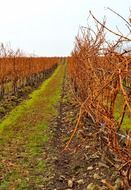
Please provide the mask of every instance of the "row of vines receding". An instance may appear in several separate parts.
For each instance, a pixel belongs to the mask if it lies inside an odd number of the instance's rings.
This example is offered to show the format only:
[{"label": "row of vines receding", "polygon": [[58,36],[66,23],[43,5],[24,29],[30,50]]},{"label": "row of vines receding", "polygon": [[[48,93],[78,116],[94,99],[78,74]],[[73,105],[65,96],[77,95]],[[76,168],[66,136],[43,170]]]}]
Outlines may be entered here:
[{"label": "row of vines receding", "polygon": [[[121,174],[126,182],[128,187],[131,185],[131,104],[131,50],[131,23],[126,20],[121,16],[112,10],[110,9],[113,13],[117,14],[127,26],[128,35],[124,35],[119,32],[115,32],[108,28],[105,21],[101,23],[90,11],[90,16],[94,22],[96,27],[95,29],[90,28],[89,26],[80,28],[80,31],[76,39],[75,47],[72,53],[72,56],[68,58],[68,70],[72,87],[76,102],[80,105],[80,109],[79,116],[77,123],[70,140],[67,144],[66,148],[72,139],[79,126],[79,122],[84,115],[90,117],[100,131],[103,145],[107,146],[110,150],[114,152],[121,161],[121,166],[122,167],[118,168]],[[109,42],[106,37],[106,33],[107,31],[112,34],[113,34],[116,40],[112,42]]]},{"label": "row of vines receding", "polygon": [[2,44],[0,44],[0,99],[2,99],[5,95],[16,94],[19,90],[20,89],[26,86],[36,86],[46,78],[56,67],[59,62],[60,58],[56,57],[32,57],[26,56],[18,49],[17,51],[13,51],[11,48],[7,47]]}]

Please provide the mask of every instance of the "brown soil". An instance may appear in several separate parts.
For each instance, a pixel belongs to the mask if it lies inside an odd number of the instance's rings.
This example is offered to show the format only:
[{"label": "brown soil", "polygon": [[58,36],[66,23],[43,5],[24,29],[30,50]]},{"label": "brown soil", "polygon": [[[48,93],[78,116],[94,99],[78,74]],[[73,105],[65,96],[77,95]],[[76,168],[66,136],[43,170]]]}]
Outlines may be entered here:
[{"label": "brown soil", "polygon": [[51,169],[48,175],[49,181],[43,190],[95,190],[99,189],[104,190],[108,189],[119,190],[126,190],[130,189],[129,186],[124,188],[123,181],[117,169],[120,165],[119,161],[115,155],[102,143],[99,134],[100,128],[94,125],[90,118],[86,117],[82,119],[84,120],[80,123],[79,129],[76,134],[68,149],[69,150],[64,151],[65,146],[67,141],[68,141],[73,130],[77,119],[77,115],[79,111],[79,107],[76,105],[71,97],[70,92],[69,86],[67,80],[65,80],[63,88],[63,93],[60,104],[60,113],[58,117],[54,120],[52,122],[50,127],[54,134],[55,134],[53,139],[50,143],[47,149],[47,161],[48,165]]}]

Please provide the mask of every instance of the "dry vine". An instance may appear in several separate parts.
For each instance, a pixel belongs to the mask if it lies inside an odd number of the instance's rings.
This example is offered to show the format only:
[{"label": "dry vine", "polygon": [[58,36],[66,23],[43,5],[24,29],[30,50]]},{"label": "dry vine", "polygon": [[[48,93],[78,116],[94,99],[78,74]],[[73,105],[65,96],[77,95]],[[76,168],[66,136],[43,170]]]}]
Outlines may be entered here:
[{"label": "dry vine", "polygon": [[[119,171],[122,175],[124,169],[127,171],[123,173],[125,185],[128,188],[131,184],[131,178],[130,174],[131,166],[131,134],[130,123],[126,123],[126,130],[124,130],[124,121],[127,117],[128,122],[131,117],[131,105],[130,107],[131,99],[131,54],[130,56],[131,49],[125,49],[123,45],[131,42],[130,33],[131,35],[131,24],[125,19],[113,10],[108,8],[111,11],[122,19],[126,24],[128,30],[130,35],[126,36],[121,33],[113,31],[107,27],[105,21],[102,24],[90,11],[90,13],[96,24],[97,22],[96,30],[93,30],[89,27],[81,27],[80,33],[76,38],[76,42],[74,50],[71,57],[68,60],[68,70],[70,77],[72,86],[74,91],[75,99],[79,101],[80,107],[80,111],[78,120],[72,135],[69,141],[66,146],[67,149],[78,128],[82,115],[87,114],[91,117],[93,122],[96,123],[102,133],[106,138],[102,137],[102,139],[106,139],[105,143],[117,156],[121,161],[122,166]],[[115,43],[110,43],[106,40],[105,33],[105,29],[113,34],[118,38]]]}]

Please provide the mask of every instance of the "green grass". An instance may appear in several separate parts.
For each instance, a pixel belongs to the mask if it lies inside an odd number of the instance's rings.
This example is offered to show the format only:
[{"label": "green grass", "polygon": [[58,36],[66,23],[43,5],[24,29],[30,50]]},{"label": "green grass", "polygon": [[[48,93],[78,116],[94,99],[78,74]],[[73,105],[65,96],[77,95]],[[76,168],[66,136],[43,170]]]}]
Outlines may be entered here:
[{"label": "green grass", "polygon": [[[50,78],[45,81],[39,88],[39,89],[35,91],[30,95],[29,96],[30,99],[26,101],[25,101],[14,109],[7,118],[2,121],[1,120],[0,127],[0,133],[6,126],[13,125],[14,125],[16,121],[17,123],[18,117],[19,119],[22,115],[24,113],[29,111],[30,112],[32,108],[33,110],[34,104],[36,104],[38,100],[39,102],[39,98],[41,98],[41,92],[46,91],[46,88],[48,88],[48,84],[51,82],[53,82],[52,79],[56,77],[60,69],[60,65],[59,67]],[[57,93],[53,94],[50,99],[47,97],[45,97],[46,101],[49,101],[50,104],[47,105],[49,107],[48,109],[53,106],[50,106],[51,103],[54,103],[58,97],[56,96],[60,94],[60,90],[59,88],[55,90],[57,90]]]},{"label": "green grass", "polygon": [[[118,121],[120,121],[121,116],[124,103],[124,99],[122,95],[120,94],[118,94],[117,97],[115,107],[115,119]],[[131,119],[129,115],[128,109],[126,109],[126,111],[125,115],[122,125],[121,129],[122,128],[125,130],[131,129]]]},{"label": "green grass", "polygon": [[34,132],[30,135],[28,144],[27,145],[27,149],[30,155],[33,156],[37,156],[40,152],[41,154],[41,147],[46,143],[47,143],[50,137],[49,136],[48,125],[43,123],[39,125],[38,125],[36,130],[34,130]]},{"label": "green grass", "polygon": [[65,65],[61,64],[58,67],[50,78],[45,81],[39,88],[30,95],[28,100],[25,101],[15,108],[5,119],[1,121],[0,126],[0,153],[1,151],[0,160],[0,175],[2,175],[2,180],[0,183],[0,190],[7,190],[14,189],[18,190],[27,189],[39,189],[41,185],[45,183],[44,177],[45,173],[48,169],[46,165],[46,154],[43,149],[46,147],[48,142],[53,138],[53,132],[49,129],[50,121],[59,114],[57,108],[61,95],[62,91],[62,86],[65,69]]}]

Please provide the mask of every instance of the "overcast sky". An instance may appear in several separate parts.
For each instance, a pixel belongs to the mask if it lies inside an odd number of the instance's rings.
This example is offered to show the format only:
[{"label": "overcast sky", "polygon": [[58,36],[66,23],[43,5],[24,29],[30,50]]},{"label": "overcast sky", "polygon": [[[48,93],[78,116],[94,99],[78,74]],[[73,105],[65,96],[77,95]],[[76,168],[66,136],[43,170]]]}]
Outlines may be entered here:
[{"label": "overcast sky", "polygon": [[19,48],[23,50],[28,53],[34,53],[40,56],[62,56],[69,55],[73,48],[75,36],[77,35],[79,26],[86,25],[89,12],[90,9],[95,16],[101,20],[103,19],[104,15],[107,15],[107,20],[108,26],[114,27],[117,25],[121,27],[121,20],[104,8],[109,7],[120,13],[123,16],[128,19],[129,15],[129,8],[131,8],[131,0],[0,0],[0,42],[6,43],[10,42],[13,48]]}]

